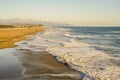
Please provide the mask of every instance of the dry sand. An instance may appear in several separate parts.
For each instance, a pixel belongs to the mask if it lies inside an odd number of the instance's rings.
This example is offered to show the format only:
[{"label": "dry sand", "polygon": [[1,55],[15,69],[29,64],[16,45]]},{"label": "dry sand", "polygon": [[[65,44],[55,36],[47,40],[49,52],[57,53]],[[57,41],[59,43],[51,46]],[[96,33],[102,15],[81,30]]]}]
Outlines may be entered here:
[{"label": "dry sand", "polygon": [[36,32],[40,32],[44,30],[44,27],[42,26],[35,26],[28,28],[29,27],[19,28],[6,28],[8,29],[4,28],[0,29],[0,48],[4,48],[13,47],[15,46],[14,43],[25,39],[26,37],[26,35],[32,35],[38,33]]}]

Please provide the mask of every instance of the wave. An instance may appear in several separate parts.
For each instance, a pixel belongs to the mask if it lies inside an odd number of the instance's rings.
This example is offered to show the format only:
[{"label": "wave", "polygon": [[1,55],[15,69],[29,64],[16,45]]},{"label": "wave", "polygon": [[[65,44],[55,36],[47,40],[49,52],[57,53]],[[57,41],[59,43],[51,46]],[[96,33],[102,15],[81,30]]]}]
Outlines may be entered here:
[{"label": "wave", "polygon": [[[116,80],[120,79],[120,60],[119,58],[115,58],[109,55],[104,52],[97,50],[91,46],[93,46],[93,45],[86,43],[82,42],[78,40],[74,37],[69,34],[65,28],[64,29],[48,27],[48,28],[44,33],[40,33],[32,37],[28,40],[17,43],[17,49],[23,49],[38,50],[44,50],[56,57],[57,60],[61,62],[66,63],[72,68],[76,70],[84,73],[85,74],[86,74],[83,80],[89,79],[87,80],[98,79],[111,79]],[[81,37],[80,35],[76,37]],[[84,37],[89,37],[87,36],[86,36]]]}]

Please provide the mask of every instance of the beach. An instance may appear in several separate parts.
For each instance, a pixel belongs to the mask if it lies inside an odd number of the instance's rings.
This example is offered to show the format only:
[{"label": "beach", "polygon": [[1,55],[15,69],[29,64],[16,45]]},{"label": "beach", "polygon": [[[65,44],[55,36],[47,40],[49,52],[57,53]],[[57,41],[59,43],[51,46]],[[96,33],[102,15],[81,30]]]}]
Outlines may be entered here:
[{"label": "beach", "polygon": [[[0,44],[4,44],[6,46],[0,46],[1,47],[0,52],[0,80],[79,80],[79,78],[80,72],[74,70],[69,68],[69,66],[61,63],[56,60],[56,57],[52,56],[52,55],[45,51],[36,51],[29,49],[20,49],[16,47],[19,47],[19,44],[15,44],[15,42],[18,42],[25,39],[29,41],[30,38],[25,36],[31,35],[35,35],[35,33],[43,31],[44,30],[39,29],[38,27],[37,30],[32,28],[33,33],[28,30],[28,32],[26,33],[27,30],[25,29],[3,29],[3,32],[0,33],[3,33],[6,35],[11,33],[11,35],[5,38],[4,39],[8,38],[7,39],[8,41],[4,43],[0,43]],[[18,33],[18,35],[16,34],[12,35],[13,31],[15,32],[13,33]],[[14,39],[10,40],[8,39],[12,39],[8,37],[12,37]],[[19,35],[21,37],[15,37]],[[5,43],[10,43],[10,45],[9,45]],[[5,31],[7,33],[4,33]],[[0,37],[2,37],[1,35]],[[26,45],[25,43],[24,45]],[[26,35],[23,35],[24,34]]]},{"label": "beach", "polygon": [[66,65],[60,63],[52,56],[46,52],[36,52],[28,50],[17,50],[13,48],[9,48],[5,49],[1,49],[0,52],[0,80],[79,80],[79,72],[76,71],[71,69],[67,66],[64,66]]},{"label": "beach", "polygon": [[23,40],[14,43],[15,47],[11,48],[5,48],[0,50],[0,79],[3,80],[119,80],[120,78],[120,54],[119,50],[120,45],[119,44],[120,28],[116,27],[117,28],[109,27],[98,27],[68,27],[50,27],[50,26],[45,28],[46,30],[42,32],[38,32],[37,34],[30,36]]},{"label": "beach", "polygon": [[14,43],[25,39],[27,36],[28,35],[33,35],[37,33],[37,32],[41,32],[45,29],[44,28],[43,26],[29,26],[31,27],[26,27],[20,28],[22,27],[10,28],[1,28],[0,31],[0,48],[2,49],[3,48],[14,47],[15,46]]},{"label": "beach", "polygon": [[[119,44],[120,28],[106,27],[102,28],[104,27],[78,27],[72,26],[74,27],[47,27],[46,31],[42,33],[39,33],[32,37],[24,41],[20,42],[17,43],[18,46],[16,48],[21,50],[25,50],[25,49],[39,52],[44,51],[50,54],[55,57],[56,60],[64,64],[67,64],[70,68],[75,70],[79,72],[79,79],[82,80],[119,80],[120,78],[120,68],[119,61],[120,63],[119,46],[120,46]],[[74,76],[74,74],[71,75]],[[42,53],[45,54],[47,53]]]}]

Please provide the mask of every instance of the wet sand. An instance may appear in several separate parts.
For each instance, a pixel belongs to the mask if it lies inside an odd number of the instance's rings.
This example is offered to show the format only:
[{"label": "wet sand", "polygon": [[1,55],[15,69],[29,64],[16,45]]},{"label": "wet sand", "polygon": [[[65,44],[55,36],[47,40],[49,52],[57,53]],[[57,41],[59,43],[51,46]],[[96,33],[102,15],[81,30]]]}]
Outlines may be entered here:
[{"label": "wet sand", "polygon": [[32,79],[51,80],[79,80],[79,74],[78,72],[71,69],[63,64],[58,62],[55,58],[46,52],[35,52],[27,50],[20,50],[22,51],[18,51],[23,54],[21,58],[20,56],[19,58],[22,63],[20,64],[22,65],[24,69],[23,74],[26,78]]},{"label": "wet sand", "polygon": [[0,50],[0,80],[79,80],[79,74],[80,76],[79,72],[73,70],[63,64],[58,62],[55,58],[46,52],[38,52],[27,50],[17,50],[14,48],[7,48],[9,49],[4,49]]},{"label": "wet sand", "polygon": [[8,49],[0,49],[0,80],[8,80],[14,78],[21,77],[22,76],[21,71],[22,73],[22,68],[21,68],[19,59],[12,53],[16,52],[15,49],[11,48],[6,48]]}]

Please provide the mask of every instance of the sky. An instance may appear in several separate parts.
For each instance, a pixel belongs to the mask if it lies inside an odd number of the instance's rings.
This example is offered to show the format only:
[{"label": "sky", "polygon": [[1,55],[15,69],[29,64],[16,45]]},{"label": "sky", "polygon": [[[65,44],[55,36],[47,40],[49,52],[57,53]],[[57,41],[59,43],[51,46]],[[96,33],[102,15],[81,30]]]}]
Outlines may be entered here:
[{"label": "sky", "polygon": [[44,21],[58,22],[62,23],[62,22],[75,25],[119,25],[120,27],[120,0],[0,0],[0,19],[6,19],[17,18],[28,19],[39,20],[37,19]]}]

